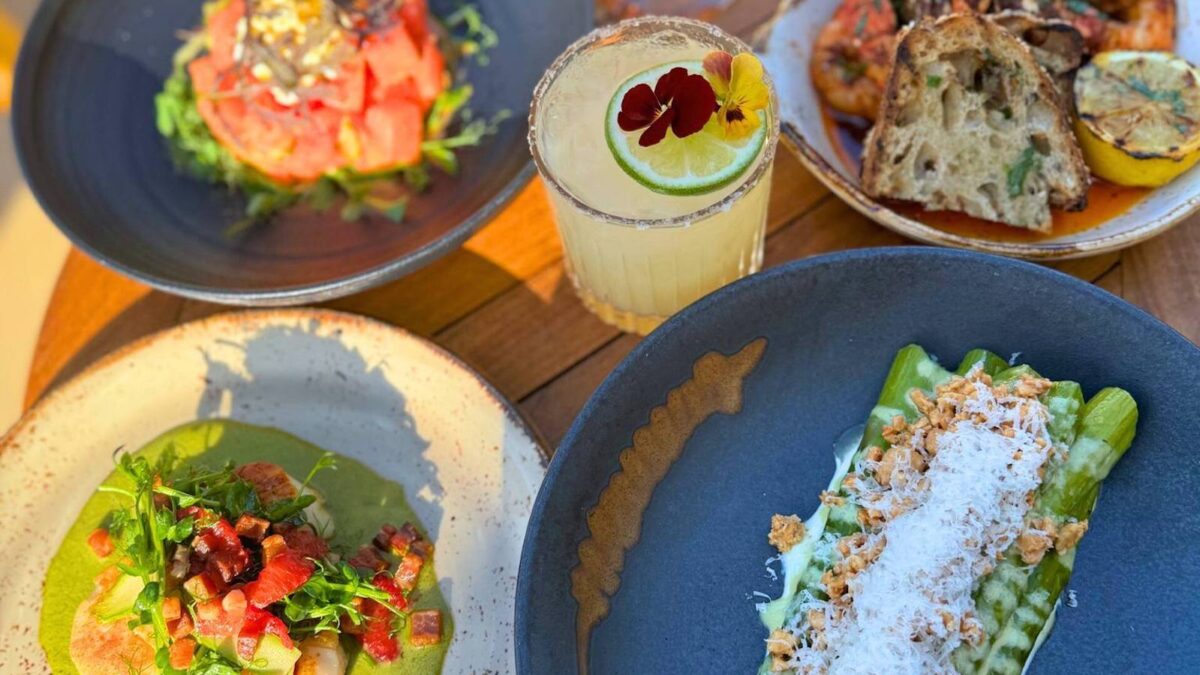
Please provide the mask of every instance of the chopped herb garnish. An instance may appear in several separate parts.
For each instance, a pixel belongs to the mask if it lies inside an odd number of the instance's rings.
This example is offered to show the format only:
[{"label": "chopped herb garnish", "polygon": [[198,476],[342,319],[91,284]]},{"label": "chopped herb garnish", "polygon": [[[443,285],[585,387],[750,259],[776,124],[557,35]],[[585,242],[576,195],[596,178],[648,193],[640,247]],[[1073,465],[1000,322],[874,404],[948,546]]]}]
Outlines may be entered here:
[{"label": "chopped herb garnish", "polygon": [[1187,111],[1185,103],[1179,90],[1157,90],[1152,88],[1143,80],[1137,77],[1131,77],[1126,80],[1129,86],[1144,97],[1152,101],[1168,103],[1176,115],[1185,115]]},{"label": "chopped herb garnish", "polygon": [[942,77],[938,75],[931,75],[926,75],[926,86],[930,88],[936,88],[940,86],[943,81]]},{"label": "chopped herb garnish", "polygon": [[1022,153],[1015,164],[1007,168],[1007,189],[1009,197],[1014,198],[1020,196],[1023,192],[1028,175],[1041,163],[1035,148],[1031,143]]}]

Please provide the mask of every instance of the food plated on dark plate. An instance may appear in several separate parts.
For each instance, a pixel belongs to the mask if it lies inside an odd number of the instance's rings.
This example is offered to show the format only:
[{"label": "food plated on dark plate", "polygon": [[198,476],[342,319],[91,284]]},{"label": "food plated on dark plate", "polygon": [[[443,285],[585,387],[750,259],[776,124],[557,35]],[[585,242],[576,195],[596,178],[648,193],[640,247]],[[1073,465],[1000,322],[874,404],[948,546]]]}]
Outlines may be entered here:
[{"label": "food plated on dark plate", "polygon": [[[1200,463],[1182,459],[1172,449],[1189,432],[1176,418],[1194,415],[1191,379],[1200,374],[1200,350],[1163,324],[1107,293],[1067,276],[1025,263],[967,252],[908,248],[846,252],[794,263],[738,282],[689,307],[646,339],[595,393],[557,451],[531,517],[518,585],[516,647],[520,672],[656,672],[937,673],[1189,672],[1197,652],[1185,627],[1198,620],[1193,579],[1178,596],[1145,600],[1157,565],[1197,561],[1186,540],[1200,532],[1200,522],[1185,503],[1200,478]],[[1156,534],[1163,526],[1182,533],[1169,543]],[[663,611],[688,621],[663,621]]]},{"label": "food plated on dark plate", "polygon": [[526,109],[530,90],[555,53],[591,23],[590,5],[584,2],[463,3],[447,0],[197,0],[185,2],[51,0],[42,4],[24,43],[14,87],[14,127],[21,164],[37,198],[60,229],[91,256],[136,278],[168,291],[237,304],[291,304],[342,295],[392,279],[452,250],[498,211],[528,179],[532,168],[522,151],[526,122],[512,112]]},{"label": "food plated on dark plate", "polygon": [[764,43],[769,69],[790,73],[779,88],[785,132],[809,167],[850,205],[886,226],[920,240],[1030,258],[1064,258],[1115,250],[1161,232],[1196,209],[1195,188],[1200,177],[1192,168],[1200,156],[1200,97],[1192,84],[1199,75],[1200,51],[1187,39],[1195,6],[1188,0],[1168,0],[1022,3],[1014,1],[877,3],[869,0],[784,2]]},{"label": "food plated on dark plate", "polygon": [[518,555],[531,502],[544,472],[544,455],[512,408],[475,374],[439,348],[388,326],[327,311],[281,311],[218,316],[145,338],[53,390],[0,441],[0,542],[11,561],[0,583],[0,672],[323,675],[351,673],[509,672],[513,657],[510,645],[482,637],[510,629]]},{"label": "food plated on dark plate", "polygon": [[783,577],[782,595],[759,606],[769,633],[762,672],[823,673],[1022,673],[1051,630],[1103,480],[1133,442],[1138,414],[1136,402],[1124,389],[1106,387],[1085,402],[1079,383],[1045,379],[1027,364],[1016,365],[986,350],[970,350],[954,372],[945,369],[917,344],[900,349],[859,438],[845,439],[835,453],[837,466],[815,512],[806,521],[793,514],[774,514],[767,541],[778,550]]}]

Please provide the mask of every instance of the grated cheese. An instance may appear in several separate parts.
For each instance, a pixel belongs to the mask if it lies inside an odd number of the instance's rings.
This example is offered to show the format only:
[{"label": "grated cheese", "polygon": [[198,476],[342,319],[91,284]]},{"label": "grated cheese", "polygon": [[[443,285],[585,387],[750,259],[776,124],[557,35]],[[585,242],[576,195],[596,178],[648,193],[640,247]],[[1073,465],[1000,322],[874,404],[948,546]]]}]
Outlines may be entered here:
[{"label": "grated cheese", "polygon": [[[887,487],[870,478],[858,481],[852,493],[861,505],[890,515],[877,530],[869,532],[850,556],[874,549],[879,552],[858,573],[849,576],[846,591],[840,600],[804,599],[791,629],[797,633],[813,611],[823,618],[824,630],[795,651],[790,666],[802,673],[897,675],[954,672],[949,655],[981,626],[973,617],[972,591],[1021,532],[1028,505],[1025,497],[1041,483],[1040,469],[1053,449],[1046,427],[1047,411],[1039,401],[1014,396],[997,399],[990,385],[972,383],[974,390],[956,411],[967,415],[937,437],[937,449],[923,474],[906,468],[913,453],[921,452],[923,430],[916,431],[911,443],[893,446],[895,469]],[[868,469],[875,470],[881,462],[864,462]],[[1011,426],[1011,438],[1000,431]]]}]

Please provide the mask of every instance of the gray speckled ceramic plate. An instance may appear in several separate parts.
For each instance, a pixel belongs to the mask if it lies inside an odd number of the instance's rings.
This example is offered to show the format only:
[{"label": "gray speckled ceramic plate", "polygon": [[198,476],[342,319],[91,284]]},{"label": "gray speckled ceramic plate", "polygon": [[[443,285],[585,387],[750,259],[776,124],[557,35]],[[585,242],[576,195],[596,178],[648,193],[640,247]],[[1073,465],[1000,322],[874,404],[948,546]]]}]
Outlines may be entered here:
[{"label": "gray speckled ceramic plate", "polygon": [[227,314],[185,325],[141,340],[108,357],[47,396],[0,440],[0,548],[7,562],[0,580],[0,673],[48,672],[37,634],[41,586],[49,559],[95,486],[111,471],[114,448],[136,448],[178,424],[200,419],[227,418],[278,428],[360,461],[404,487],[409,501],[438,546],[437,572],[455,621],[455,634],[444,665],[447,673],[513,671],[513,657],[509,642],[518,559],[528,517],[545,469],[544,454],[512,407],[492,387],[454,357],[426,341],[384,324],[334,312],[299,310]]},{"label": "gray speckled ceramic plate", "polygon": [[[922,242],[1037,260],[1049,260],[1081,257],[1125,248],[1166,231],[1200,208],[1200,167],[1193,168],[1168,185],[1157,189],[1128,210],[1095,227],[1078,233],[1031,242],[989,240],[945,231],[905,216],[866,195],[858,178],[837,156],[822,120],[820,100],[808,72],[813,43],[842,0],[782,0],[779,12],[759,41],[765,66],[771,73],[779,96],[783,140],[795,150],[803,163],[831,190],[854,209],[891,230]],[[1176,52],[1193,63],[1200,63],[1200,28],[1200,0],[1175,0],[1178,11]]]}]

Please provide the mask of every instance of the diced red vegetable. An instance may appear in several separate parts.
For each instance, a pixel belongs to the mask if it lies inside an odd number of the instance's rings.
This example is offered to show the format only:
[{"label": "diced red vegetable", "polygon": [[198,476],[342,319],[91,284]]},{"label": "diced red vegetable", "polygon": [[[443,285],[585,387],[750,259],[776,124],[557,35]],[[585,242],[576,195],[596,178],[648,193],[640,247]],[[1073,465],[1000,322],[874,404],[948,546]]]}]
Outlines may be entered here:
[{"label": "diced red vegetable", "polygon": [[246,659],[252,658],[262,635],[271,634],[277,636],[285,647],[290,648],[294,645],[283,621],[267,611],[252,606],[246,608],[244,622],[238,633],[237,648],[239,655]]},{"label": "diced red vegetable", "polygon": [[366,619],[366,629],[360,636],[365,651],[378,662],[385,663],[395,660],[400,654],[400,645],[395,635],[394,622],[395,615],[385,606],[373,600],[368,599],[362,603],[362,612]]},{"label": "diced red vegetable", "polygon": [[384,524],[377,535],[373,539],[374,546],[383,551],[387,551],[390,547],[391,537],[397,534],[398,530],[396,527],[390,524]]},{"label": "diced red vegetable", "polygon": [[403,610],[408,607],[408,602],[403,590],[392,580],[386,572],[379,572],[373,579],[373,583],[381,589],[387,592],[389,596],[389,600],[396,609]]},{"label": "diced red vegetable", "polygon": [[181,603],[179,598],[174,596],[168,596],[163,598],[161,611],[164,619],[168,622],[179,619],[182,613]]},{"label": "diced red vegetable", "polygon": [[174,640],[170,646],[169,651],[169,664],[173,669],[182,670],[186,670],[191,664],[194,658],[196,646],[196,641],[190,637],[185,637]]},{"label": "diced red vegetable", "polygon": [[189,635],[193,632],[194,628],[193,621],[189,613],[183,613],[177,620],[168,622],[168,629],[171,637],[177,639]]},{"label": "diced red vegetable", "polygon": [[112,540],[107,529],[103,528],[96,528],[89,536],[87,540],[88,545],[96,556],[100,558],[105,558],[112,554],[114,547]]},{"label": "diced red vegetable", "polygon": [[390,536],[388,542],[388,547],[391,553],[398,557],[403,557],[408,551],[412,544],[420,539],[421,535],[411,523],[405,523],[401,528]]},{"label": "diced red vegetable", "polygon": [[269,521],[265,519],[255,517],[247,513],[243,513],[238,519],[235,525],[235,530],[239,537],[249,539],[257,542],[262,541],[266,534],[270,525]]},{"label": "diced red vegetable", "polygon": [[200,603],[196,606],[195,619],[195,632],[201,636],[217,638],[232,637],[238,635],[244,622],[248,608],[244,605],[239,609],[235,606],[233,611],[226,609],[221,598],[213,598]]},{"label": "diced red vegetable", "polygon": [[213,512],[206,509],[200,506],[194,505],[187,507],[176,510],[176,520],[182,520],[189,517],[194,519],[197,530],[210,526],[218,520],[218,516]]},{"label": "diced red vegetable", "polygon": [[387,569],[389,564],[373,547],[364,545],[347,561],[355,568],[368,569],[374,572],[379,572]]},{"label": "diced red vegetable", "polygon": [[441,642],[442,624],[442,615],[440,611],[435,609],[414,611],[409,618],[411,643],[417,646],[428,646],[437,644]]},{"label": "diced red vegetable", "polygon": [[249,554],[240,540],[234,527],[224,518],[220,518],[210,527],[204,529],[193,538],[192,547],[193,556],[203,562],[205,571],[215,579],[228,583],[248,567],[250,560]]},{"label": "diced red vegetable", "polygon": [[328,543],[315,530],[312,526],[306,525],[277,528],[276,531],[283,536],[288,548],[293,551],[305,557],[317,559],[323,558],[329,551]]},{"label": "diced red vegetable", "polygon": [[246,598],[252,606],[260,608],[268,606],[282,599],[289,594],[299,589],[312,575],[315,566],[311,561],[288,549],[274,556],[264,567],[258,578],[245,585]]}]

